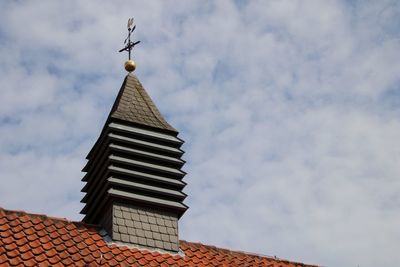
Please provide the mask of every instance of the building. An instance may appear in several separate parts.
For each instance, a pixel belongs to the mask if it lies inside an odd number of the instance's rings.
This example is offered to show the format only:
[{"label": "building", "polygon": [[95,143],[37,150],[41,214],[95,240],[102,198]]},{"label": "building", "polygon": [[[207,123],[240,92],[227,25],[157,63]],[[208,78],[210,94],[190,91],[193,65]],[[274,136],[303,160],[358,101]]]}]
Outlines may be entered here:
[{"label": "building", "polygon": [[76,222],[18,211],[0,209],[0,266],[272,266],[312,266],[304,264],[255,254],[233,251],[206,245],[179,240],[178,221],[188,208],[183,202],[186,196],[182,191],[186,184],[183,180],[185,173],[181,169],[185,162],[181,158],[183,152],[180,148],[183,142],[178,136],[178,132],[163,117],[137,78],[132,74],[128,74],[125,79],[99,137],[87,157],[88,161],[83,170],[86,174],[82,180],[86,183],[82,190],[86,193],[82,201],[85,205],[82,212],[85,216],[82,222]]}]

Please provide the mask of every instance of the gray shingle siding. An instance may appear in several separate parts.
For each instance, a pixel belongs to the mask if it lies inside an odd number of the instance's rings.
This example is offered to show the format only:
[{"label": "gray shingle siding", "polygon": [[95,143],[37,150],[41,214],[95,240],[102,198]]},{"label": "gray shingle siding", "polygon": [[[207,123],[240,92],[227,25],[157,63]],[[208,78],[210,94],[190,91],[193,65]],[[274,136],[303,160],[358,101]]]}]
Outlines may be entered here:
[{"label": "gray shingle siding", "polygon": [[117,203],[113,203],[112,208],[113,213],[112,220],[112,231],[111,235],[113,240],[133,244],[142,247],[155,248],[168,251],[178,252],[179,248],[178,227],[178,217],[172,213],[164,212],[158,210],[145,207],[134,206],[129,204]]}]

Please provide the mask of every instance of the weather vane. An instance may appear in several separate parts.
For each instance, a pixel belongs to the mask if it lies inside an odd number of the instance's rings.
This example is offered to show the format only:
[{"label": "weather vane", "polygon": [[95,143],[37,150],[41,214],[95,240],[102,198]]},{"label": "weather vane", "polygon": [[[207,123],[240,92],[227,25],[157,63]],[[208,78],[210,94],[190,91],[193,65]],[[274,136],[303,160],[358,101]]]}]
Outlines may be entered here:
[{"label": "weather vane", "polygon": [[129,17],[127,26],[128,30],[128,35],[124,42],[125,46],[123,49],[119,50],[119,52],[128,51],[128,61],[125,62],[125,69],[129,72],[131,72],[135,70],[136,69],[136,65],[134,61],[132,60],[131,59],[131,51],[135,45],[139,44],[140,42],[141,41],[133,42],[131,40],[131,35],[134,30],[135,30],[136,26],[133,18],[130,18]]}]

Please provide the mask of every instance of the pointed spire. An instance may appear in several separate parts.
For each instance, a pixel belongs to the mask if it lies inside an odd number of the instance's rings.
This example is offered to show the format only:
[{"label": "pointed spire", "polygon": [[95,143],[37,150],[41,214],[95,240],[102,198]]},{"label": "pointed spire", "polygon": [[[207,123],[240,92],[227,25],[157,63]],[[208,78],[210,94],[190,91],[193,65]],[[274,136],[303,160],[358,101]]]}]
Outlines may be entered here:
[{"label": "pointed spire", "polygon": [[163,117],[148,94],[147,93],[138,79],[132,74],[128,74],[123,83],[109,117],[139,124],[170,131],[177,133],[177,132]]}]

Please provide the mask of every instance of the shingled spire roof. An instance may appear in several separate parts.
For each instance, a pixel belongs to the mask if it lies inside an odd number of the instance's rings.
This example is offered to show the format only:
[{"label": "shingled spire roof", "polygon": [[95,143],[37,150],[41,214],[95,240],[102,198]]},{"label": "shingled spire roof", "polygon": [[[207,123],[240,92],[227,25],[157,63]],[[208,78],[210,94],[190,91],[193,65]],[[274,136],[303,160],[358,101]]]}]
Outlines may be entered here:
[{"label": "shingled spire roof", "polygon": [[125,121],[144,125],[170,131],[177,132],[163,117],[150,97],[147,93],[138,79],[132,74],[128,74],[125,79],[112,109],[110,115],[110,117],[123,120]]}]

